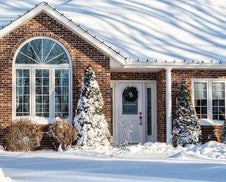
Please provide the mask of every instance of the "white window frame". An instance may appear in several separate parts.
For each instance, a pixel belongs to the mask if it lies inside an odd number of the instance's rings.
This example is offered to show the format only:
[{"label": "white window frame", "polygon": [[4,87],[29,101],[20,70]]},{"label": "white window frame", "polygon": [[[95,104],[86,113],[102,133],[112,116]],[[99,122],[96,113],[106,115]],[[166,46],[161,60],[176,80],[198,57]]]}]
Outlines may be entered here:
[{"label": "white window frame", "polygon": [[[12,118],[13,120],[21,118],[29,118],[39,124],[47,124],[55,120],[55,70],[58,69],[68,69],[69,71],[69,117],[63,119],[69,120],[67,121],[72,122],[72,71],[71,60],[70,55],[66,48],[59,42],[56,40],[49,37],[48,37],[38,36],[40,37],[35,37],[30,39],[26,41],[22,44],[20,46],[17,50],[14,56],[13,62],[12,77],[12,82],[13,86],[12,93],[12,105],[13,103],[12,112]],[[69,64],[15,64],[16,58],[21,48],[26,44],[31,41],[37,39],[49,39],[55,42],[61,46],[65,51],[67,55],[69,60]],[[49,95],[50,93],[49,102],[50,107],[49,112],[49,116],[48,118],[35,116],[35,70],[37,69],[49,69],[49,82],[50,80],[49,89]],[[30,116],[16,116],[16,70],[18,69],[28,69],[30,72]]]},{"label": "white window frame", "polygon": [[[205,119],[200,119],[200,124],[203,125],[223,125],[224,121],[222,120],[213,120],[212,113],[212,83],[215,82],[224,83],[225,85],[225,108],[226,106],[226,79],[215,79],[209,78],[211,79],[192,79],[192,96],[193,106],[195,109],[195,105],[194,98],[195,100],[194,91],[194,83],[199,82],[203,83],[207,83],[207,118]],[[225,115],[226,113],[226,108],[225,110]]]}]

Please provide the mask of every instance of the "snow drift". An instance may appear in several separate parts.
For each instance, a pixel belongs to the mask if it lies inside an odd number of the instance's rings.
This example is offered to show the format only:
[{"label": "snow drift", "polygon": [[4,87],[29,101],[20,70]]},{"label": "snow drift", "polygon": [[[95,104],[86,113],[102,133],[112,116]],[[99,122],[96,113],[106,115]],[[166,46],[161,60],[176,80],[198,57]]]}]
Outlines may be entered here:
[{"label": "snow drift", "polygon": [[0,182],[11,182],[11,179],[9,177],[5,177],[5,176],[1,168],[0,169]]}]

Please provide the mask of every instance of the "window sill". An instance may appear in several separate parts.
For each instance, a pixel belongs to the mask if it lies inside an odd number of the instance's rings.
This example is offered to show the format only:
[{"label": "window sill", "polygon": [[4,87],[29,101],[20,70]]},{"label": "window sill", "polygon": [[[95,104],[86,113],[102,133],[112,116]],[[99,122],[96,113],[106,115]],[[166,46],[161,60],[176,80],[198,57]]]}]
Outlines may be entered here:
[{"label": "window sill", "polygon": [[[26,116],[22,117],[16,117],[12,120],[14,121],[21,118],[28,118],[33,122],[37,124],[42,124],[46,125],[51,123],[51,122],[55,121],[55,118],[49,117],[50,118],[40,117],[35,117]],[[72,120],[71,118],[65,118],[67,119],[63,119],[69,121],[71,124]]]},{"label": "window sill", "polygon": [[205,126],[216,126],[219,125],[217,126],[223,125],[224,121],[222,120],[213,120],[205,119],[207,120],[202,119],[200,120],[198,121],[200,121],[200,125]]}]

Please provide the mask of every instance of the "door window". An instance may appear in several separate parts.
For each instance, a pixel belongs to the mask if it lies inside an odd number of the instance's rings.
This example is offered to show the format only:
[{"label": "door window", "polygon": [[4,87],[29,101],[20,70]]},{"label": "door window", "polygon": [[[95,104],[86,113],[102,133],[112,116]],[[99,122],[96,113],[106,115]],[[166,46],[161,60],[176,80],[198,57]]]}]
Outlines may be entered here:
[{"label": "door window", "polygon": [[123,109],[122,113],[125,115],[134,115],[138,114],[138,98],[135,99],[137,100],[131,101],[127,101],[124,97],[123,95],[122,97],[122,109]]}]

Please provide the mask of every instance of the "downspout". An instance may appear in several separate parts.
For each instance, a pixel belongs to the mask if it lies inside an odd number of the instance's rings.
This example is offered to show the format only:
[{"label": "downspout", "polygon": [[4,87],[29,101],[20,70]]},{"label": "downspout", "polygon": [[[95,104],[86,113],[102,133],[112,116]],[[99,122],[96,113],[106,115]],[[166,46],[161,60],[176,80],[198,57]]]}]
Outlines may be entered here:
[{"label": "downspout", "polygon": [[172,86],[171,81],[171,72],[172,68],[166,68],[166,143],[168,144],[172,144],[172,99],[171,95],[172,97],[171,90]]}]

